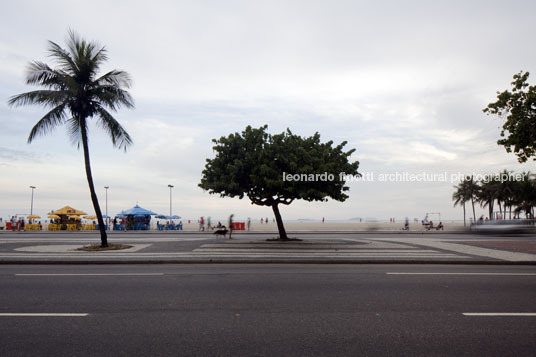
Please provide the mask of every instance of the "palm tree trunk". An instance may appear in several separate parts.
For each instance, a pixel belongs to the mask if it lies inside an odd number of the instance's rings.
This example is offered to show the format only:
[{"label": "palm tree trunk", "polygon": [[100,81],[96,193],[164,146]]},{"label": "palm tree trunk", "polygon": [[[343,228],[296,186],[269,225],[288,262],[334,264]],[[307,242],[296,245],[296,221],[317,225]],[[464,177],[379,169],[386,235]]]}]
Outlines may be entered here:
[{"label": "palm tree trunk", "polygon": [[463,206],[464,218],[464,227],[466,227],[466,209],[465,202],[463,202]]},{"label": "palm tree trunk", "polygon": [[274,203],[272,206],[273,211],[275,216],[278,228],[279,234],[279,239],[282,240],[288,240],[288,239],[283,223],[278,207],[278,203]]},{"label": "palm tree trunk", "polygon": [[81,133],[85,164],[86,174],[91,196],[92,201],[95,212],[97,216],[101,238],[101,247],[108,247],[107,236],[105,229],[104,222],[98,201],[94,186],[91,169],[90,163],[88,142],[85,118],[80,121],[81,125]]},{"label": "palm tree trunk", "polygon": [[473,222],[476,223],[476,216],[474,203],[474,199],[475,198],[471,197],[472,206],[473,214]]}]

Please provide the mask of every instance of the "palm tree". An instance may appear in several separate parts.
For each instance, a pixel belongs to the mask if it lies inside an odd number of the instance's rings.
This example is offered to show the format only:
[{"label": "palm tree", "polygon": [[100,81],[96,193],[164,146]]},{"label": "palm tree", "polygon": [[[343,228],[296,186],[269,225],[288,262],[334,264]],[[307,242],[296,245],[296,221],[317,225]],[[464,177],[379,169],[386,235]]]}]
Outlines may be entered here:
[{"label": "palm tree", "polygon": [[66,124],[72,140],[78,147],[82,144],[84,155],[86,174],[92,201],[100,229],[102,247],[107,247],[107,237],[103,219],[94,187],[90,163],[88,140],[88,120],[93,119],[110,137],[114,146],[124,150],[133,142],[129,135],[110,113],[109,110],[116,112],[120,107],[134,108],[133,100],[130,95],[124,88],[129,88],[131,82],[129,74],[120,70],[113,70],[99,77],[97,76],[101,65],[108,59],[105,47],[80,38],[73,31],[69,31],[66,50],[49,40],[49,54],[57,64],[57,68],[53,69],[43,62],[34,61],[29,64],[26,80],[27,85],[38,85],[45,88],[13,96],[9,100],[9,105],[16,106],[35,104],[51,108],[37,123],[32,129],[28,138],[28,144],[39,136],[47,134],[60,125]]},{"label": "palm tree", "polygon": [[466,193],[466,195],[470,200],[472,205],[473,217],[473,222],[476,222],[475,201],[477,198],[477,194],[479,190],[479,186],[477,182],[474,180],[473,176],[470,176],[465,178],[463,182],[464,184],[464,189]]},{"label": "palm tree", "polygon": [[[515,181],[513,179],[513,172],[505,169],[500,174],[501,180],[498,186],[497,198],[498,203],[500,212],[504,219],[506,219],[507,211],[507,207],[509,207],[509,219],[511,219],[512,214],[512,209],[514,194]],[[503,209],[501,209],[501,201],[503,204]],[[509,179],[504,179],[507,177]]]},{"label": "palm tree", "polygon": [[534,218],[534,206],[536,206],[536,180],[533,173],[527,172],[523,172],[522,175],[523,179],[520,181],[516,181],[514,196],[514,201],[517,206],[515,211],[519,217],[520,211],[524,211],[526,218]]},{"label": "palm tree", "polygon": [[466,202],[470,200],[471,199],[468,194],[467,185],[464,180],[458,185],[453,187],[457,190],[453,193],[452,198],[453,202],[454,200],[454,206],[461,205],[463,206],[464,224],[465,227],[466,225]]},{"label": "palm tree", "polygon": [[494,203],[498,196],[498,187],[501,183],[491,178],[481,181],[480,188],[477,194],[477,199],[482,207],[488,207],[489,220],[493,220],[494,218],[493,214],[494,210]]}]

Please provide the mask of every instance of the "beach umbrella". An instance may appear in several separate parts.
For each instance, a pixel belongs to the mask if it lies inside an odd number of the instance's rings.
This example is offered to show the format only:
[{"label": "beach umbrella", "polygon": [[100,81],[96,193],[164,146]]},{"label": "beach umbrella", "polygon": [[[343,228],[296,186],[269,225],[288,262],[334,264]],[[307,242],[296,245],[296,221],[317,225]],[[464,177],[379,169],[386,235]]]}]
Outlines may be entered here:
[{"label": "beach umbrella", "polygon": [[157,213],[151,211],[143,208],[137,205],[132,208],[125,211],[121,212],[121,214],[126,215],[157,215]]},{"label": "beach umbrella", "polygon": [[58,219],[62,218],[58,215],[50,214],[52,215],[48,215],[48,218],[51,219]]},{"label": "beach umbrella", "polygon": [[95,215],[88,215],[83,217],[84,219],[93,220],[97,218]]},{"label": "beach umbrella", "polygon": [[65,207],[53,212],[53,214],[58,215],[86,215],[87,213],[73,208],[69,206],[65,206]]},{"label": "beach umbrella", "polygon": [[155,217],[155,218],[162,219],[168,219],[171,217],[164,215],[158,215],[156,216]]},{"label": "beach umbrella", "polygon": [[77,215],[69,215],[68,218],[71,219],[77,220],[81,220],[81,217]]},{"label": "beach umbrella", "polygon": [[41,217],[37,215],[31,215],[27,216],[27,219],[40,219]]},{"label": "beach umbrella", "polygon": [[179,219],[182,217],[180,216],[174,215],[169,218],[173,219]]}]

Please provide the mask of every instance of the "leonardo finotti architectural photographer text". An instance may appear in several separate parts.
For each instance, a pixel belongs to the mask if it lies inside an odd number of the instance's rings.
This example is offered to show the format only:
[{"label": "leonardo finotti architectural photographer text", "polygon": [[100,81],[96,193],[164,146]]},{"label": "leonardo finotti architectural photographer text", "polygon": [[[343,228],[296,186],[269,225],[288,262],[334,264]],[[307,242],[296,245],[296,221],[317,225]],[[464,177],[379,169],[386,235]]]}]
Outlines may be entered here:
[{"label": "leonardo finotti architectural photographer text", "polygon": [[427,172],[418,173],[400,172],[375,174],[374,172],[366,172],[359,175],[348,175],[345,173],[334,174],[325,172],[313,174],[292,174],[283,172],[283,181],[294,182],[318,182],[335,181],[336,178],[347,182],[372,182],[376,181],[383,182],[445,182],[456,183],[466,179],[468,180],[472,178],[475,181],[481,181],[485,182],[494,181],[504,182],[509,181],[522,181],[524,176],[519,173],[509,173],[493,174],[489,175],[481,174],[449,173],[445,172],[441,173],[425,173]]}]

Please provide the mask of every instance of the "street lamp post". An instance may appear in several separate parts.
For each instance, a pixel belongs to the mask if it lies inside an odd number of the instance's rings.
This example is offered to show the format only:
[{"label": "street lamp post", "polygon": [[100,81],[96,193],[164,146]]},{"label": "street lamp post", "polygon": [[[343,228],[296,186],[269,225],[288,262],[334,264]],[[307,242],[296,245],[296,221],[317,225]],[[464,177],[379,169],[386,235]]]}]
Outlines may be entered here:
[{"label": "street lamp post", "polygon": [[105,190],[106,194],[106,228],[107,226],[109,230],[109,225],[108,208],[108,192],[109,186],[106,186],[104,187],[106,191]]},{"label": "street lamp post", "polygon": [[29,186],[31,189],[31,208],[30,215],[33,215],[33,203],[34,189],[37,187],[33,186]]},{"label": "street lamp post", "polygon": [[175,186],[168,184],[168,186],[170,189],[170,220],[172,216],[172,188]]}]

